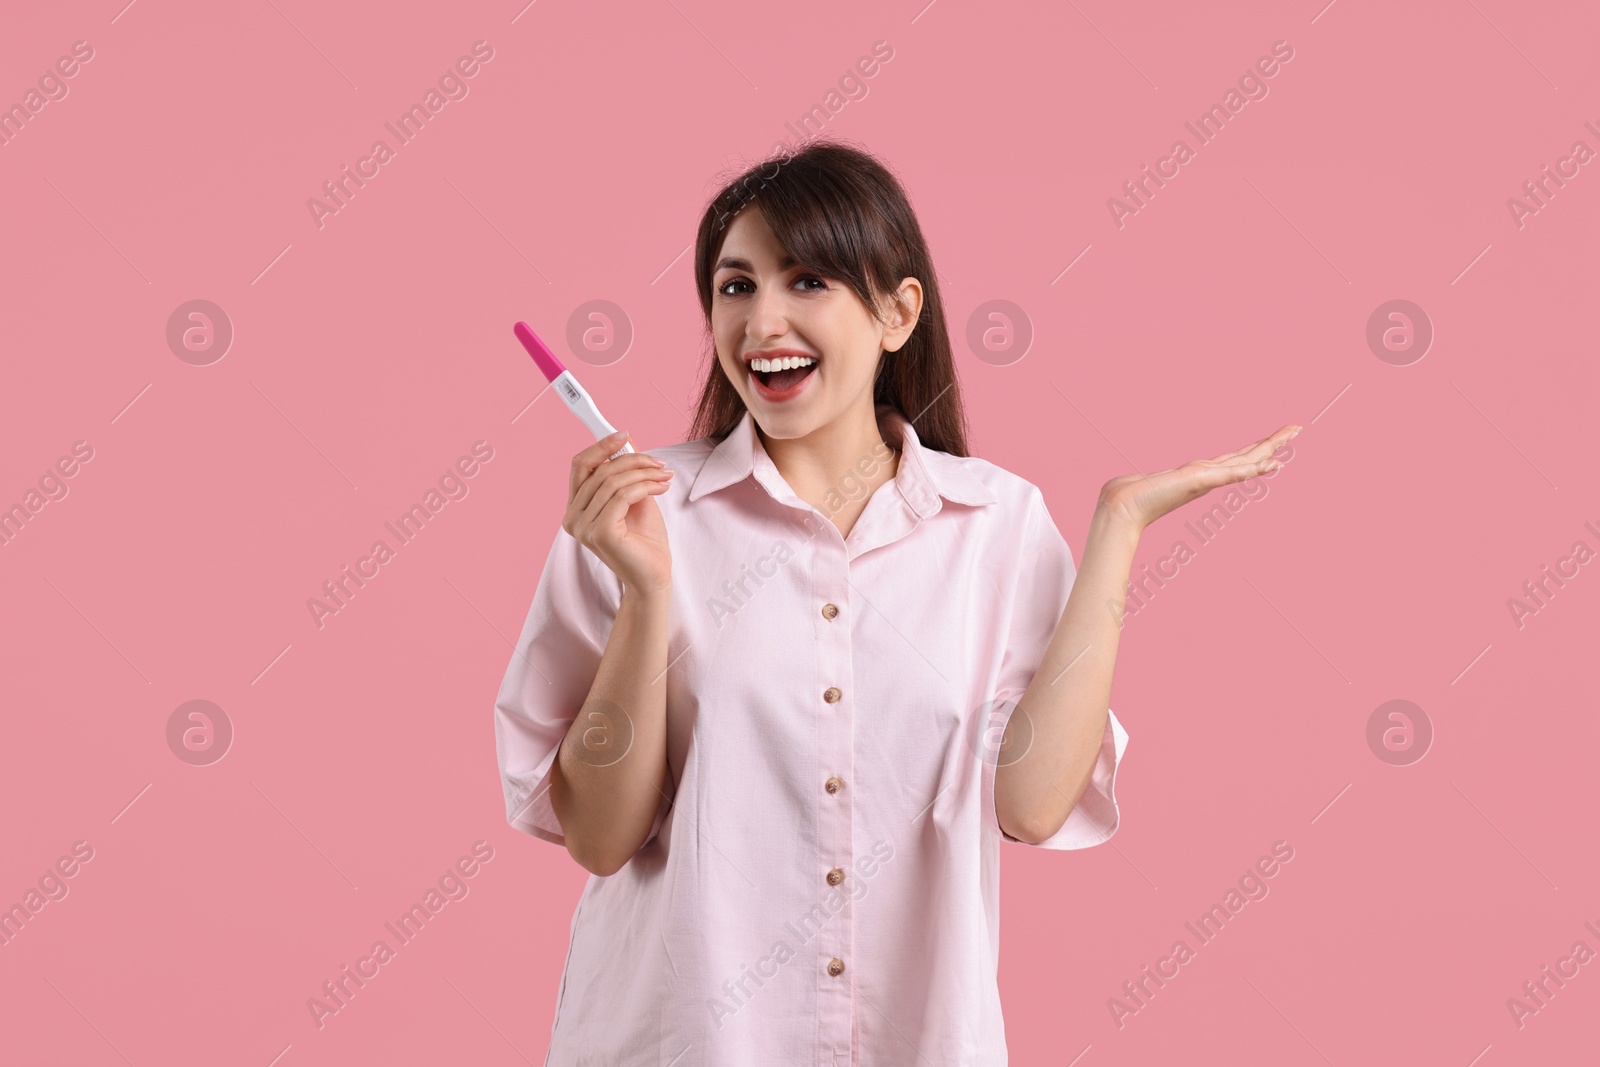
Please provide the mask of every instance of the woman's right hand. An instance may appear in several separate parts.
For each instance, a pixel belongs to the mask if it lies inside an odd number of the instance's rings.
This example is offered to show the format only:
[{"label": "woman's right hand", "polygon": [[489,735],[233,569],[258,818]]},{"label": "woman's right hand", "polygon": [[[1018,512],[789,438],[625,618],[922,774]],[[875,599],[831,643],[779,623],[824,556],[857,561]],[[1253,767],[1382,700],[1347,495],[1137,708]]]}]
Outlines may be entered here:
[{"label": "woman's right hand", "polygon": [[625,589],[659,593],[671,588],[670,551],[665,523],[656,502],[648,497],[666,490],[671,483],[672,469],[656,458],[644,453],[627,453],[608,460],[627,440],[624,430],[616,432],[577,453],[572,460],[568,508],[562,524],[566,531],[600,558],[620,579]]}]

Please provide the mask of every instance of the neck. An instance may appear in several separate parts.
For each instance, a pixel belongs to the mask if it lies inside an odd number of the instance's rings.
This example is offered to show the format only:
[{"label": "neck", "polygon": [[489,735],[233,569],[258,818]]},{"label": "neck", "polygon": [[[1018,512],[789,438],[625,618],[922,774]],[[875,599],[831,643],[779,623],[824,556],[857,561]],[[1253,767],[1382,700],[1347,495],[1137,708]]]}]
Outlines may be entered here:
[{"label": "neck", "polygon": [[833,493],[853,500],[865,488],[865,495],[896,475],[902,441],[887,411],[880,417],[868,396],[867,401],[801,438],[773,439],[755,427],[763,447],[785,481],[803,499],[818,506]]}]

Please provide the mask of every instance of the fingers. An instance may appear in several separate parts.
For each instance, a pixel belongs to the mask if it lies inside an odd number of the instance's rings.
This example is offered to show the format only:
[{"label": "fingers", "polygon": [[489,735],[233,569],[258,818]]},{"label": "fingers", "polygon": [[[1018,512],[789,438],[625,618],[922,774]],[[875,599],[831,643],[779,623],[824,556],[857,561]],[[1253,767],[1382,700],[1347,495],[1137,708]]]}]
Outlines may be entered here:
[{"label": "fingers", "polygon": [[1205,479],[1207,491],[1214,488],[1271,473],[1281,468],[1285,464],[1268,456],[1260,459],[1211,467]]},{"label": "fingers", "polygon": [[[608,521],[615,518],[615,514],[608,514],[608,507],[618,496],[626,491],[637,490],[641,496],[655,485],[666,486],[670,483],[671,475],[670,468],[658,469],[652,465],[607,473],[603,478],[591,478],[599,484],[592,492],[591,497],[582,509],[584,522],[591,525],[596,523],[602,514],[607,514]],[[629,497],[630,503],[639,497]]]},{"label": "fingers", "polygon": [[[1202,496],[1216,488],[1271,473],[1281,468],[1285,463],[1274,458],[1274,453],[1303,428],[1297,424],[1287,424],[1271,435],[1240,450],[1209,459],[1193,460],[1172,471],[1164,471],[1142,476],[1146,484],[1168,483],[1177,487],[1175,497],[1170,495],[1160,514]],[[1131,481],[1133,475],[1113,481]]]},{"label": "fingers", "polygon": [[1234,454],[1232,458],[1223,457],[1194,464],[1191,469],[1202,494],[1221,486],[1267,474],[1280,469],[1284,463],[1272,457],[1278,446],[1271,443],[1279,436],[1275,434],[1247,450]]},{"label": "fingers", "polygon": [[601,459],[590,471],[583,481],[577,485],[569,501],[569,506],[581,511],[585,509],[608,477],[618,474],[641,470],[664,471],[668,469],[663,462],[647,453],[627,453],[610,460],[603,457],[616,449],[614,446],[603,445]]},{"label": "fingers", "polygon": [[1266,454],[1270,455],[1275,452],[1289,440],[1300,433],[1303,427],[1298,424],[1286,424],[1262,443],[1267,446]]},{"label": "fingers", "polygon": [[578,490],[595,470],[613,453],[620,449],[629,438],[627,431],[618,430],[602,438],[575,454],[571,466],[569,481],[569,501],[574,498]]},{"label": "fingers", "polygon": [[596,515],[596,523],[603,527],[618,523],[632,506],[646,496],[663,492],[668,488],[669,482],[662,479],[642,479],[620,488],[612,495]]},{"label": "fingers", "polygon": [[1276,452],[1285,442],[1299,433],[1303,427],[1293,423],[1285,425],[1267,437],[1237,450],[1214,457],[1210,462],[1217,463],[1227,463],[1238,460],[1249,460],[1253,462]]}]

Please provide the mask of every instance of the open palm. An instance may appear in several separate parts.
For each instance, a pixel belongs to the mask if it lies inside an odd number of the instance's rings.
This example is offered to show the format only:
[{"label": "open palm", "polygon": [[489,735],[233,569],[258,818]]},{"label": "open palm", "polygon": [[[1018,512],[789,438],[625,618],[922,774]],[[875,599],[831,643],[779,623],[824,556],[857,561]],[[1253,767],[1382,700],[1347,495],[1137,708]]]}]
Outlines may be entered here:
[{"label": "open palm", "polygon": [[1283,465],[1271,457],[1286,441],[1300,432],[1300,425],[1287,424],[1270,436],[1240,449],[1210,459],[1194,460],[1175,468],[1149,474],[1122,475],[1109,481],[1101,489],[1101,505],[1126,518],[1140,531],[1162,516],[1218,487],[1268,473]]}]

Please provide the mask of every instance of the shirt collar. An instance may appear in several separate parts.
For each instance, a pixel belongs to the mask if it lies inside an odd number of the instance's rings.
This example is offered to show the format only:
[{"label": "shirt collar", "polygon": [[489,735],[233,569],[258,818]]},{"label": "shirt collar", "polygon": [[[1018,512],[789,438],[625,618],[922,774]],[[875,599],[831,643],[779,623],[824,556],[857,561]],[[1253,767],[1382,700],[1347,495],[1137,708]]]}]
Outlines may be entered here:
[{"label": "shirt collar", "polygon": [[[969,505],[992,504],[998,500],[994,492],[965,465],[960,457],[922,446],[912,423],[891,406],[877,405],[880,430],[891,445],[900,440],[901,456],[894,483],[907,504],[922,518],[929,518],[941,509],[941,498]],[[712,452],[698,472],[687,498],[691,501],[750,477],[768,472],[781,482],[774,465],[762,446],[751,414],[747,408],[737,425]]]}]

